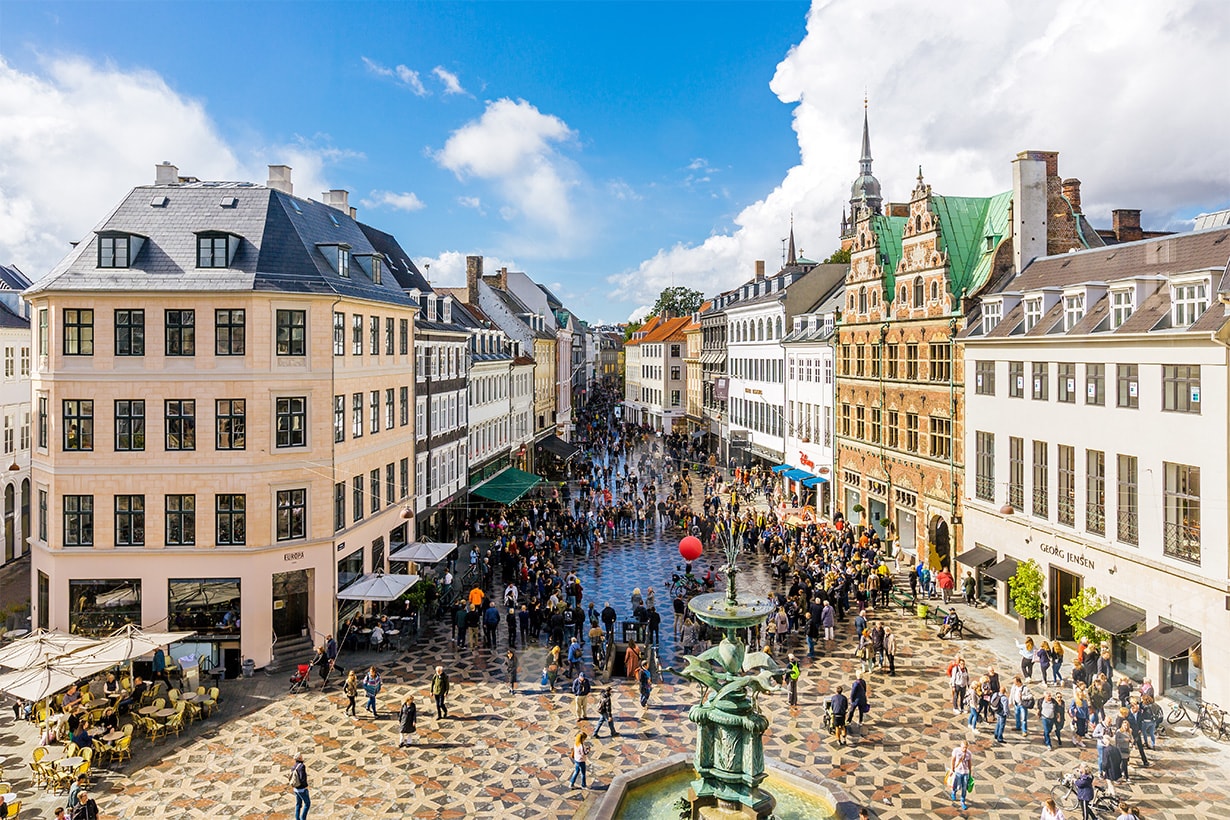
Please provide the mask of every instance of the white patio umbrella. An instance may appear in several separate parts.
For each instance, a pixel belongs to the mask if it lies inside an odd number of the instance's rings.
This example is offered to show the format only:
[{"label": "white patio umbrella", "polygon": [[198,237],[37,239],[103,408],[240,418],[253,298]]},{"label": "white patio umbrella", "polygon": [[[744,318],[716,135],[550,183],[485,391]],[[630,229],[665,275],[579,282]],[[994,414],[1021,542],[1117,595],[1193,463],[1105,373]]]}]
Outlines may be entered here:
[{"label": "white patio umbrella", "polygon": [[65,689],[72,684],[84,678],[110,667],[114,663],[99,660],[87,661],[80,660],[65,664],[61,659],[53,659],[29,668],[13,671],[0,675],[0,692],[29,701],[36,701]]},{"label": "white patio umbrella", "polygon": [[425,564],[434,564],[444,560],[457,548],[457,544],[442,542],[417,542],[407,544],[389,555],[390,561],[404,561]]},{"label": "white patio umbrella", "polygon": [[57,631],[50,631],[39,629],[27,636],[11,643],[0,649],[0,666],[16,669],[27,669],[43,662],[98,643],[95,639]]},{"label": "white patio umbrella", "polygon": [[345,600],[394,601],[417,583],[420,577],[416,575],[409,575],[376,573],[363,575],[337,594],[338,599]]},{"label": "white patio umbrella", "polygon": [[117,664],[152,653],[159,647],[193,637],[196,632],[145,632],[133,625],[126,625],[108,637],[101,640],[94,646],[78,650],[64,660],[76,662],[107,661],[107,665]]}]

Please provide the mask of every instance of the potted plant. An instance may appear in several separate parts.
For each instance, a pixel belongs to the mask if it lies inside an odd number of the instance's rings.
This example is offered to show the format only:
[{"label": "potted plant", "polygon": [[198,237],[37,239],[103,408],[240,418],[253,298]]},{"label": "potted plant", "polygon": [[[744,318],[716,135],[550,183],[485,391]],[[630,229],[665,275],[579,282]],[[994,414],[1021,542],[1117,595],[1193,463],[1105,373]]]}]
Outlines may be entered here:
[{"label": "potted plant", "polygon": [[1010,599],[1018,614],[1019,625],[1023,634],[1038,633],[1040,620],[1044,614],[1043,597],[1044,576],[1038,563],[1031,559],[1019,564],[1014,574],[1008,581]]},{"label": "potted plant", "polygon": [[1067,604],[1063,608],[1071,624],[1074,639],[1078,641],[1084,639],[1093,646],[1098,646],[1109,640],[1110,634],[1088,623],[1085,618],[1092,613],[1101,609],[1106,605],[1094,587],[1083,587],[1080,592]]}]

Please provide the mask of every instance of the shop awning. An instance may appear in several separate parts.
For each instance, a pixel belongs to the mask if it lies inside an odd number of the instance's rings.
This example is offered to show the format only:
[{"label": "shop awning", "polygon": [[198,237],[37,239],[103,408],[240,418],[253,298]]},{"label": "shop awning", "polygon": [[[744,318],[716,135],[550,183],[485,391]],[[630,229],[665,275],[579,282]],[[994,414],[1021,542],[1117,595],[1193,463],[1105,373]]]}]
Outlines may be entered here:
[{"label": "shop awning", "polygon": [[471,494],[502,504],[513,504],[541,482],[540,477],[513,467],[509,467],[482,484],[470,490]]},{"label": "shop awning", "polygon": [[780,464],[771,468],[772,472],[780,474],[793,469],[792,465],[788,464]]},{"label": "shop awning", "polygon": [[1146,615],[1141,611],[1117,602],[1112,601],[1108,605],[1085,616],[1083,620],[1092,625],[1113,635],[1121,634],[1144,620]]},{"label": "shop awning", "polygon": [[443,561],[457,548],[457,544],[441,542],[415,542],[401,547],[389,555],[389,561],[410,561],[423,564],[434,564]]},{"label": "shop awning", "polygon": [[821,476],[814,476],[814,477],[803,480],[803,485],[810,488],[816,486],[821,483],[828,483],[828,479]]},{"label": "shop awning", "polygon": [[335,596],[340,600],[394,601],[418,582],[420,576],[395,574],[371,573],[359,577]]},{"label": "shop awning", "polygon": [[537,444],[543,448],[543,449],[561,458],[566,460],[571,458],[580,452],[580,448],[567,442],[555,435],[550,435]]},{"label": "shop awning", "polygon": [[998,581],[1007,582],[1015,573],[1019,563],[1016,559],[1006,558],[983,571],[983,575],[990,577]]},{"label": "shop awning", "polygon": [[812,474],[804,470],[798,469],[791,469],[784,473],[785,477],[793,481],[801,481],[814,477]]},{"label": "shop awning", "polygon": [[955,560],[960,563],[969,567],[976,567],[994,560],[997,556],[995,551],[981,546],[975,546],[975,547],[957,556]]},{"label": "shop awning", "polygon": [[699,429],[694,431],[690,434],[692,440],[696,440],[702,438],[707,435],[707,431],[703,429]]},{"label": "shop awning", "polygon": [[1168,660],[1175,658],[1182,655],[1201,642],[1200,636],[1179,627],[1169,624],[1160,624],[1143,634],[1129,639],[1130,642],[1151,653]]}]

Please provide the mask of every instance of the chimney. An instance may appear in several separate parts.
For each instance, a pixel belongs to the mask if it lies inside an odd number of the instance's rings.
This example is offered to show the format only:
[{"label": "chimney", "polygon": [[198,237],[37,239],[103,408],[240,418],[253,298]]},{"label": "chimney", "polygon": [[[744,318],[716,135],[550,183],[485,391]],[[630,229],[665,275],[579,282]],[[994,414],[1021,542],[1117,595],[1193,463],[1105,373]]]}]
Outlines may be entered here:
[{"label": "chimney", "polygon": [[351,205],[349,208],[349,214],[352,220],[357,221],[357,209]]},{"label": "chimney", "polygon": [[476,255],[471,255],[466,257],[466,273],[467,303],[474,305],[478,305],[479,301],[478,296],[478,283],[481,279],[483,275],[483,263],[484,257]]},{"label": "chimney", "polygon": [[345,213],[349,214],[348,191],[344,189],[334,189],[322,193],[323,203]]},{"label": "chimney", "polygon": [[293,187],[291,174],[292,170],[291,166],[285,165],[268,165],[268,179],[266,184],[268,188],[282,192],[289,195],[293,195]]},{"label": "chimney", "polygon": [[1112,211],[1114,233],[1119,242],[1130,242],[1143,239],[1143,232],[1141,228],[1141,211],[1137,209],[1116,209]]},{"label": "chimney", "polygon": [[1057,169],[1057,152],[1025,151],[1018,154],[1013,163],[1012,237],[1015,271],[1020,272],[1034,259],[1046,255],[1048,234],[1047,191],[1048,175],[1054,175],[1052,169]]},{"label": "chimney", "polygon": [[174,184],[179,183],[179,177],[178,168],[168,161],[164,161],[163,163],[156,165],[156,176],[155,185]]},{"label": "chimney", "polygon": [[502,266],[498,275],[498,285],[501,290],[507,290],[508,271],[506,266]]},{"label": "chimney", "polygon": [[1070,203],[1075,214],[1082,214],[1081,205],[1080,180],[1075,178],[1070,178],[1062,181],[1062,191],[1063,195]]},{"label": "chimney", "polygon": [[755,281],[762,281],[765,277],[765,260],[756,260],[755,265]]}]

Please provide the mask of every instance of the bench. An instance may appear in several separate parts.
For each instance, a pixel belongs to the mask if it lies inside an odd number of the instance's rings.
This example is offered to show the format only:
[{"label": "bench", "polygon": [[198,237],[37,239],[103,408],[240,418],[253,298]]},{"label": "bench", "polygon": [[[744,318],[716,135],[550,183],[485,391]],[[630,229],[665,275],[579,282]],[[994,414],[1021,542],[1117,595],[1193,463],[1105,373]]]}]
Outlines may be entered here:
[{"label": "bench", "polygon": [[[928,622],[933,620],[938,625],[942,626],[944,620],[951,609],[946,611],[941,607],[933,607],[928,614]],[[965,623],[962,618],[947,637],[963,639]]]},{"label": "bench", "polygon": [[890,599],[894,606],[900,607],[904,616],[912,611],[916,611],[916,602],[908,597],[896,592],[891,592]]}]

